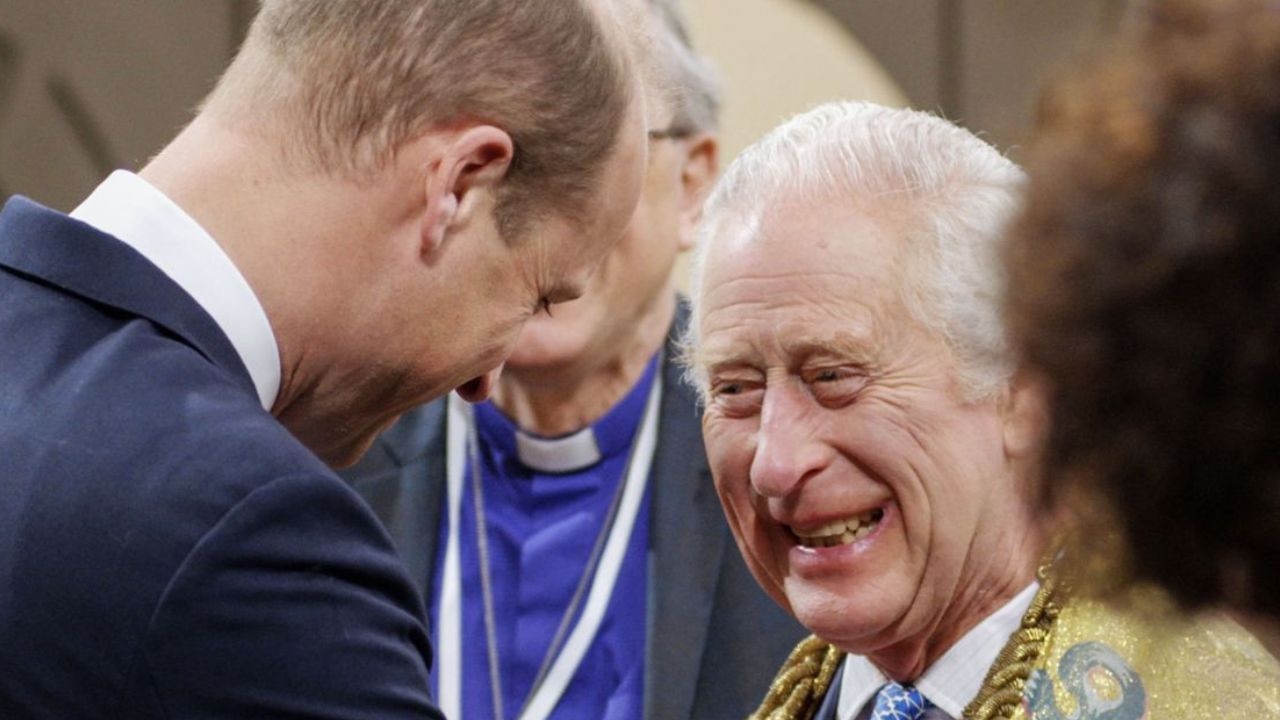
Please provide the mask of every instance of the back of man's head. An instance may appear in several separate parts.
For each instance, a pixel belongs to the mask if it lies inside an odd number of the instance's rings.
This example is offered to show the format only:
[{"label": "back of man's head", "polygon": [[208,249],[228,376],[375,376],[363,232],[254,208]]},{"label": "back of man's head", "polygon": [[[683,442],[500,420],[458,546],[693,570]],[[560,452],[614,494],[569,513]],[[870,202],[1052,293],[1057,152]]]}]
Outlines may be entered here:
[{"label": "back of man's head", "polygon": [[514,236],[533,213],[566,212],[571,216],[591,189],[614,144],[634,90],[619,22],[608,16],[611,7],[588,0],[264,0],[243,47],[207,104],[206,111],[241,128],[255,122],[277,142],[291,166],[361,177],[386,165],[401,145],[429,127],[470,120],[495,125],[510,133],[517,151],[499,199],[498,217],[505,236]]}]

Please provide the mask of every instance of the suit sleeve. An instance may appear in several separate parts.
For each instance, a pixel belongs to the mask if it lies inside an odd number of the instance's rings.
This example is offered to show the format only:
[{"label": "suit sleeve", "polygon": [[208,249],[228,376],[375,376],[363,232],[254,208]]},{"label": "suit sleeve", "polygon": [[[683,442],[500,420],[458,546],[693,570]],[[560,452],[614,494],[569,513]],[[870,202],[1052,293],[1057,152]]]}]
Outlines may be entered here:
[{"label": "suit sleeve", "polygon": [[413,589],[384,531],[361,500],[335,477],[312,475],[279,479],[250,493],[201,539],[175,575],[159,603],[145,639],[136,675],[141,691],[163,716],[178,718],[244,717],[265,718],[442,718],[429,695],[428,670],[431,658],[421,599]]}]

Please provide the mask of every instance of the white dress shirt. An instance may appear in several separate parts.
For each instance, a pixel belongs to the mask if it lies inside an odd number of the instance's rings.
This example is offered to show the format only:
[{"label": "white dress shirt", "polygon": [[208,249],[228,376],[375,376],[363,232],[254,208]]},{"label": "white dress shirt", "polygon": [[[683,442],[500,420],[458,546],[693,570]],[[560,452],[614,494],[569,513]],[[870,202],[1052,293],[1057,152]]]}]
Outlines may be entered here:
[{"label": "white dress shirt", "polygon": [[251,287],[220,246],[198,223],[159,190],[134,173],[117,170],[101,183],[90,196],[71,213],[72,217],[116,238],[134,248],[184,290],[210,315],[232,344],[248,371],[263,407],[269,411],[278,395],[281,376],[278,346],[266,314]]},{"label": "white dress shirt", "polygon": [[[912,684],[929,701],[954,719],[962,717],[963,709],[978,694],[987,673],[1012,634],[1017,630],[1039,587],[1039,583],[1033,583],[998,610],[969,631]],[[866,704],[889,679],[879,669],[863,656],[848,655],[843,663],[837,717],[841,720],[854,720]]]}]

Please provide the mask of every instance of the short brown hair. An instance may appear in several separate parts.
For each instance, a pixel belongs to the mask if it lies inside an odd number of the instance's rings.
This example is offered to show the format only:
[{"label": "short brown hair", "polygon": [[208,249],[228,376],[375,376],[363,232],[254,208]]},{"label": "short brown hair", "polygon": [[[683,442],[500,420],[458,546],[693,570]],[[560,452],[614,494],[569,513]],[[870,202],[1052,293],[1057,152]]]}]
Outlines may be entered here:
[{"label": "short brown hair", "polygon": [[1007,254],[1009,271],[1008,316],[1013,336],[1027,364],[1047,377],[1053,396],[1045,469],[1050,484],[1081,478],[1125,523],[1135,574],[1164,584],[1190,605],[1222,601],[1280,612],[1280,326],[1280,8],[1260,2],[1211,1],[1154,3],[1150,24],[1087,69],[1065,80],[1047,95],[1030,159],[1027,207],[1011,233]]},{"label": "short brown hair", "polygon": [[[234,63],[222,85],[234,87],[255,112],[279,103],[289,115],[289,140],[305,161],[325,170],[361,173],[383,166],[399,145],[430,125],[465,119],[492,123],[512,134],[516,154],[499,201],[499,223],[508,237],[539,208],[572,213],[591,188],[614,145],[633,91],[623,45],[605,26],[605,19],[584,0],[264,0],[238,60],[247,56],[246,71],[238,74]],[[261,77],[263,64],[276,76]]]}]

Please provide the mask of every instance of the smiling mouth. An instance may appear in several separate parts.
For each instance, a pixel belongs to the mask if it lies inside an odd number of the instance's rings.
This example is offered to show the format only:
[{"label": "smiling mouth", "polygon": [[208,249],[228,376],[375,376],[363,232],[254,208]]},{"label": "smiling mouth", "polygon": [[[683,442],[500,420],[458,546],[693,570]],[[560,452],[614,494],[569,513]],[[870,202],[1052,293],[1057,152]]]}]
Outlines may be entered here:
[{"label": "smiling mouth", "polygon": [[809,548],[831,547],[850,544],[870,534],[878,525],[885,513],[881,507],[856,516],[835,521],[819,527],[803,531],[791,528],[792,533],[796,536],[800,545]]}]

